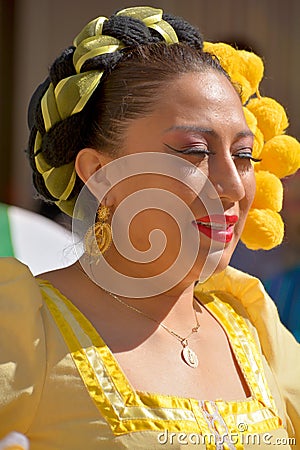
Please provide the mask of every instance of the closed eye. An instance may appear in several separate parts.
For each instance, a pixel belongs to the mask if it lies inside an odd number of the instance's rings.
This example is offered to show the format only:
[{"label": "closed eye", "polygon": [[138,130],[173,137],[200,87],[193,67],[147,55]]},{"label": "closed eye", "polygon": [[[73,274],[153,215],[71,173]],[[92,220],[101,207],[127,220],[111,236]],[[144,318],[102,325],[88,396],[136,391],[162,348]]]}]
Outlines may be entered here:
[{"label": "closed eye", "polygon": [[180,150],[177,149],[165,143],[164,145],[173,151],[174,151],[181,154],[188,155],[199,155],[201,156],[205,155],[209,155],[213,153],[210,151],[205,147],[192,147]]},{"label": "closed eye", "polygon": [[244,149],[241,151],[237,153],[233,154],[234,159],[235,158],[242,159],[246,159],[250,160],[254,162],[259,162],[263,160],[256,158],[255,159],[252,155],[252,148],[248,148],[250,149]]}]

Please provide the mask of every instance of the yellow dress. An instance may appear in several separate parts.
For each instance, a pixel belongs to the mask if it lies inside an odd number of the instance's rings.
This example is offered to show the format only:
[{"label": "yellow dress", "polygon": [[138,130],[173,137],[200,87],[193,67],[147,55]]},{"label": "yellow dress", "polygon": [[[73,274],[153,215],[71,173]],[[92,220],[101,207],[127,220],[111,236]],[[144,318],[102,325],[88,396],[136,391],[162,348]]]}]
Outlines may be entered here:
[{"label": "yellow dress", "polygon": [[280,324],[275,306],[266,294],[258,280],[234,269],[229,268],[197,287],[194,293],[223,326],[251,392],[251,397],[242,401],[204,400],[138,392],[132,388],[111,352],[91,324],[74,305],[48,282],[34,279],[27,267],[12,258],[0,259],[0,439],[11,431],[23,432],[30,440],[30,450],[169,449],[189,448],[206,449],[265,449],[275,445],[284,448],[300,448],[300,347],[290,333]]}]

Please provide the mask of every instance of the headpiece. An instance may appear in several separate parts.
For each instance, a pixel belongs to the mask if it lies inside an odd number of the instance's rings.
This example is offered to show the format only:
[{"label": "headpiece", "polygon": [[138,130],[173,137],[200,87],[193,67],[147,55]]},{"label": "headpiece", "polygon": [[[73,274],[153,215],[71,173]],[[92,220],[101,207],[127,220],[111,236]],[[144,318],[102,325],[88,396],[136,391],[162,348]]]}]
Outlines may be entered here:
[{"label": "headpiece", "polygon": [[[240,86],[246,120],[255,137],[253,156],[263,160],[254,164],[257,187],[256,195],[248,216],[242,236],[242,240],[249,249],[270,249],[280,244],[283,238],[284,230],[283,222],[279,213],[282,207],[283,188],[280,179],[297,171],[300,166],[300,145],[296,139],[284,134],[288,121],[283,107],[272,98],[260,97],[259,86],[263,76],[264,69],[262,60],[252,52],[237,50],[227,44],[205,42],[203,50],[216,56],[233,82]],[[74,72],[54,85],[50,83],[45,91],[40,103],[43,120],[43,127],[47,133],[55,124],[82,111],[101,81],[105,70],[92,70],[84,71],[84,65],[89,59],[139,45],[138,41],[128,42],[102,33],[108,19],[100,16],[87,24],[74,40],[73,64]],[[45,186],[58,207],[71,216],[77,198],[71,195],[76,182],[74,160],[55,168],[45,160],[41,147],[43,136],[37,129],[34,138],[34,164],[44,180]],[[119,11],[115,16],[124,16],[144,25],[144,38],[150,43],[159,40],[171,45],[185,39],[178,36],[162,10],[149,7],[134,7]]]}]

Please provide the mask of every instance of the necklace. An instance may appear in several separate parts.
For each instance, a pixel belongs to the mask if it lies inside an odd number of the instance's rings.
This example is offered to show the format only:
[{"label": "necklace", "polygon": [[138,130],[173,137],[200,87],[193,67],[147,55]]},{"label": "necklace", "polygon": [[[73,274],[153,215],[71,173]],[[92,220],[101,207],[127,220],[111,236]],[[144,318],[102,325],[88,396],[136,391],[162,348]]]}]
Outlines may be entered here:
[{"label": "necklace", "polygon": [[[143,316],[156,323],[160,326],[171,335],[175,337],[178,341],[179,340],[182,346],[181,355],[182,360],[189,366],[193,368],[198,368],[198,358],[196,354],[189,346],[188,339],[193,335],[191,334],[197,333],[200,327],[200,324],[197,317],[195,309],[193,308],[196,324],[192,329],[189,334],[185,337],[181,336],[174,331],[170,329],[164,324],[151,317],[147,314],[140,310],[128,304],[116,295],[106,289],[102,288],[102,290],[108,294],[116,300],[121,304]],[[75,268],[87,277],[89,281],[91,281],[90,277],[86,273],[86,272],[76,265]]]},{"label": "necklace", "polygon": [[134,311],[156,323],[160,326],[166,331],[180,341],[183,348],[181,352],[181,356],[184,362],[189,366],[193,368],[198,367],[198,358],[195,352],[189,347],[188,340],[192,334],[197,332],[200,327],[200,324],[197,317],[195,309],[193,308],[194,313],[196,322],[196,326],[192,328],[191,332],[185,337],[181,336],[169,328],[164,324],[151,317],[147,314],[140,310],[128,304],[122,300],[117,296],[109,291],[102,289],[121,304]]}]

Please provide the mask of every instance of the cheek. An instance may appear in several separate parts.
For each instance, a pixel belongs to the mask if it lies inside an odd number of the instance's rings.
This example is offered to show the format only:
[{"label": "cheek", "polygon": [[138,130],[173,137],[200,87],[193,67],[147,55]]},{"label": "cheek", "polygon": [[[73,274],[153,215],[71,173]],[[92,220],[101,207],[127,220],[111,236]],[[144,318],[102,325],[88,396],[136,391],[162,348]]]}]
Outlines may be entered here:
[{"label": "cheek", "polygon": [[254,199],[256,188],[256,187],[254,171],[252,168],[251,172],[244,173],[241,178],[242,178],[243,186],[244,186],[245,194],[244,198],[240,201],[240,209],[241,213],[245,216],[244,219],[245,220]]}]

